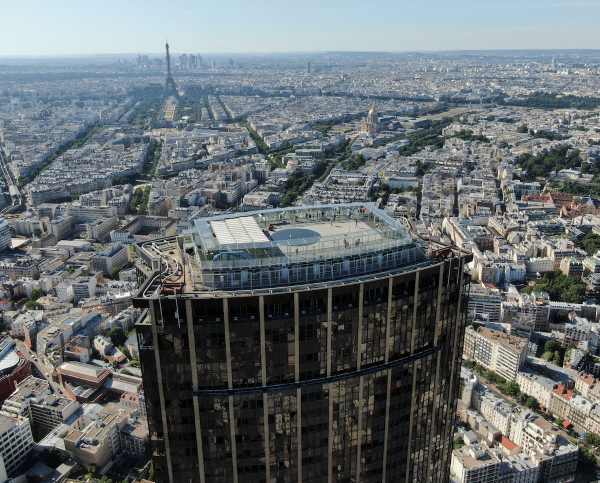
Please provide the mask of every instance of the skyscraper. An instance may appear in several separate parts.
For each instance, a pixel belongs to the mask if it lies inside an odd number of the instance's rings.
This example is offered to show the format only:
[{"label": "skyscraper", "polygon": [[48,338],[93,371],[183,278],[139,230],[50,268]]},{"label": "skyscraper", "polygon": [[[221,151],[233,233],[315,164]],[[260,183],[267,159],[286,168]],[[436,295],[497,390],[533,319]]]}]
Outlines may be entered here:
[{"label": "skyscraper", "polygon": [[156,482],[192,481],[205,483],[280,481],[341,482],[442,482],[448,480],[453,437],[469,280],[463,269],[471,256],[449,248],[431,251],[399,222],[371,204],[350,204],[287,208],[198,219],[191,234],[143,243],[137,247],[144,261],[137,269],[143,282],[134,303],[144,311],[136,325],[146,397]]}]

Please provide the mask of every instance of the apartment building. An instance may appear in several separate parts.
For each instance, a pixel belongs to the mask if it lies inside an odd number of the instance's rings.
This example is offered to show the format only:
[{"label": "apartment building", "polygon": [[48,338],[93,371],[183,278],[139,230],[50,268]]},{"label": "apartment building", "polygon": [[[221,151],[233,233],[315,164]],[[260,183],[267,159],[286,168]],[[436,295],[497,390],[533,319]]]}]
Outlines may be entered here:
[{"label": "apartment building", "polygon": [[468,314],[487,314],[489,317],[489,321],[497,323],[501,321],[501,313],[503,298],[501,295],[482,285],[471,284],[468,308]]},{"label": "apartment building", "polygon": [[24,417],[30,420],[33,427],[39,427],[48,432],[69,418],[80,406],[78,402],[72,400],[52,393],[48,381],[31,376],[19,383],[9,398],[5,400],[2,406],[2,411],[18,416]]},{"label": "apartment building", "polygon": [[128,262],[128,257],[129,257],[127,248],[121,244],[114,244],[116,245],[111,245],[100,251],[94,254],[91,258],[92,265],[95,270],[105,273],[110,273],[113,268],[118,267],[124,267]]},{"label": "apartment building", "polygon": [[115,229],[118,225],[119,221],[117,215],[111,215],[113,216],[108,216],[97,219],[86,225],[87,238],[94,240],[102,241],[106,240],[109,236],[111,230]]},{"label": "apartment building", "polygon": [[46,220],[45,224],[47,229],[49,233],[55,237],[57,241],[59,241],[70,237],[73,231],[75,223],[75,218],[71,216],[66,215],[57,217],[51,220]]},{"label": "apartment building", "polygon": [[25,462],[27,457],[33,448],[34,441],[29,420],[23,417],[17,416],[10,416],[0,413],[0,456],[4,464],[6,472],[9,477],[13,475],[16,469]]},{"label": "apartment building", "polygon": [[522,392],[537,399],[539,403],[544,409],[548,409],[550,407],[552,391],[558,388],[558,384],[551,379],[535,373],[522,371],[519,371],[516,376],[516,381],[519,385]]},{"label": "apartment building", "polygon": [[452,451],[451,470],[451,474],[457,478],[461,483],[492,483],[498,481],[501,460],[495,453],[482,443],[474,443]]},{"label": "apartment building", "polygon": [[88,468],[92,465],[102,469],[111,459],[124,450],[137,457],[141,456],[145,450],[145,445],[148,438],[148,426],[146,421],[132,415],[133,410],[123,408],[114,404],[109,404],[102,409],[98,419],[79,429],[73,429],[64,439],[66,450],[71,452],[77,462]]},{"label": "apartment building", "polygon": [[473,355],[474,360],[488,369],[494,371],[503,377],[508,380],[515,380],[518,371],[526,361],[527,348],[528,340],[519,337],[506,334],[502,332],[487,328],[478,328]]},{"label": "apartment building", "polygon": [[560,417],[564,419],[568,418],[570,413],[570,399],[574,397],[575,393],[567,389],[563,386],[559,384],[557,388],[552,391],[549,410],[555,417]]},{"label": "apartment building", "polygon": [[75,304],[78,304],[80,301],[94,296],[96,291],[97,281],[95,277],[81,276],[76,278],[73,282],[73,297]]}]

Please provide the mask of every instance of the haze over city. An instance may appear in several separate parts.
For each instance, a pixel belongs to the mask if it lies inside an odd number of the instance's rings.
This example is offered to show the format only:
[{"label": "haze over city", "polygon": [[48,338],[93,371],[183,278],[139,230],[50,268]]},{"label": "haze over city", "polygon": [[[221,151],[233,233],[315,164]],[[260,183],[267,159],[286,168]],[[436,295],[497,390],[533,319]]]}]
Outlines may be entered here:
[{"label": "haze over city", "polygon": [[343,0],[267,1],[246,2],[237,0],[198,3],[194,1],[163,2],[158,0],[122,2],[113,1],[101,2],[83,1],[41,2],[27,1],[12,3],[4,13],[0,56],[56,56],[90,54],[155,53],[161,52],[159,39],[168,38],[175,52],[230,53],[249,53],[315,51],[405,51],[515,49],[600,49],[600,39],[597,28],[600,18],[600,4],[596,2],[542,2],[538,0],[480,1],[475,0],[454,2],[435,1],[405,2]]}]

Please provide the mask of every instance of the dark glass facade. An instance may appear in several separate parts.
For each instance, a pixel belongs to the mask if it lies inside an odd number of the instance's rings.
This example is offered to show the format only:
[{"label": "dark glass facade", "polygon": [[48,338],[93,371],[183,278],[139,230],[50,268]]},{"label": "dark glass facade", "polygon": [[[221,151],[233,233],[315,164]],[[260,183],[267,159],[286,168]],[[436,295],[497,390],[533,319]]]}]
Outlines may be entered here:
[{"label": "dark glass facade", "polygon": [[219,296],[218,292],[135,299],[136,306],[148,309],[136,325],[138,337],[154,462],[155,482],[249,483],[254,482],[448,482],[468,291],[468,275],[464,274],[465,257],[446,260],[432,261],[424,266],[347,283],[331,283],[320,288],[293,287],[281,292]]}]

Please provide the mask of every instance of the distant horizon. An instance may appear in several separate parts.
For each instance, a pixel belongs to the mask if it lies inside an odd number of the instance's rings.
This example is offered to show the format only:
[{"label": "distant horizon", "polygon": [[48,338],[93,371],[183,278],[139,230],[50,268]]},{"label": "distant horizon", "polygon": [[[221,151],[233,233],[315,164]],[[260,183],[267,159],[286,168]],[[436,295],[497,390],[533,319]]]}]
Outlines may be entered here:
[{"label": "distant horizon", "polygon": [[[170,55],[197,54],[211,56],[246,56],[250,57],[254,56],[291,55],[355,54],[408,54],[457,53],[467,52],[480,53],[519,52],[536,52],[547,53],[554,52],[558,53],[565,52],[600,52],[600,48],[564,48],[560,49],[548,48],[470,49],[400,50],[396,51],[376,50],[338,50],[286,51],[244,52],[209,52],[187,51],[173,51],[170,47]],[[10,55],[0,55],[0,59],[33,59],[40,58],[44,59],[55,58],[78,58],[97,57],[128,57],[141,55],[156,56],[164,56],[166,52],[153,52],[89,53],[36,54]]]},{"label": "distant horizon", "polygon": [[199,4],[191,0],[118,2],[114,0],[99,2],[67,0],[60,2],[37,2],[33,0],[21,0],[6,11],[0,57],[55,57],[81,55],[136,55],[150,50],[161,52],[166,38],[175,53],[210,52],[219,55],[338,51],[363,52],[434,52],[451,51],[600,49],[600,36],[597,28],[600,10],[600,0],[586,1],[555,0],[545,3],[535,0],[504,0],[500,2],[424,0],[418,3],[347,0],[260,1],[222,0],[216,3]]}]

